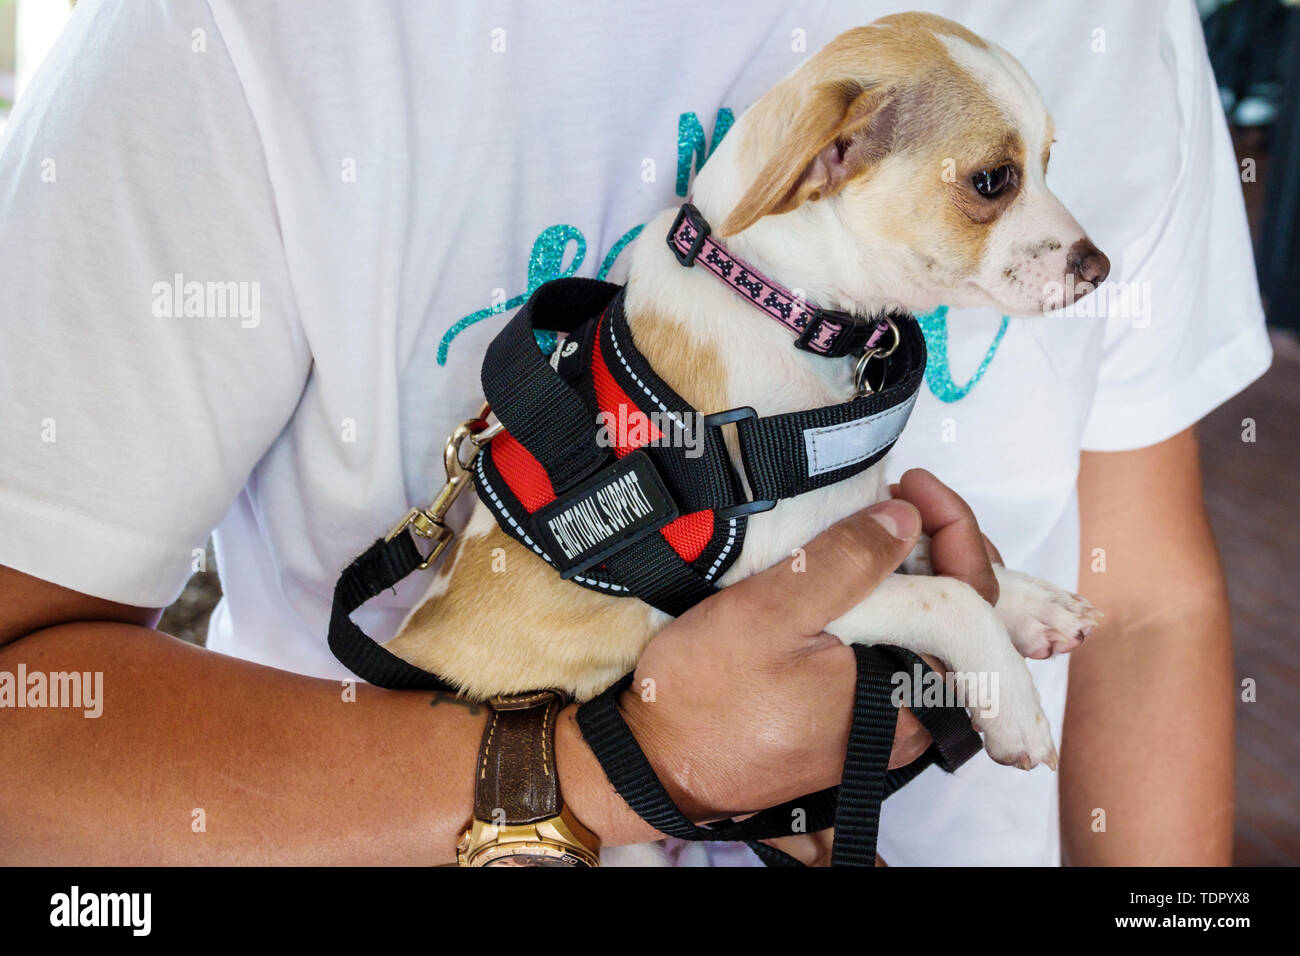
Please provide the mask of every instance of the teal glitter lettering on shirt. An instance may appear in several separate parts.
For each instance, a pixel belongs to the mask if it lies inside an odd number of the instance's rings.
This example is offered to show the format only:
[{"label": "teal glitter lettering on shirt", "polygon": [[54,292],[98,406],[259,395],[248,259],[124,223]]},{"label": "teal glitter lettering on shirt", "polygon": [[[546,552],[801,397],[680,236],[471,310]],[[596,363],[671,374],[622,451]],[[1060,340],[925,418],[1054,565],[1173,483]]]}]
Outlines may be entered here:
[{"label": "teal glitter lettering on shirt", "polygon": [[[522,305],[541,284],[552,279],[569,277],[575,274],[585,258],[587,243],[581,231],[571,225],[556,225],[545,230],[535,242],[530,255],[526,292],[504,302],[469,314],[452,325],[441,339],[437,354],[437,362],[441,367],[446,365],[449,346],[456,336],[470,326],[491,316],[509,311]],[[555,345],[555,332],[539,332],[535,334],[544,353],[549,355]],[[564,257],[570,243],[576,243],[575,253],[568,265],[564,266]]]},{"label": "teal glitter lettering on shirt", "polygon": [[[580,230],[570,225],[557,225],[545,230],[535,243],[530,256],[527,287],[524,293],[490,307],[476,311],[458,320],[442,335],[435,358],[440,366],[446,366],[450,344],[462,331],[487,318],[510,311],[522,305],[541,284],[552,279],[569,277],[575,274],[585,258],[586,240]],[[677,194],[687,196],[693,163],[697,171],[717,147],[734,123],[734,112],[724,106],[717,111],[712,140],[707,145],[702,125],[694,111],[679,115]],[[606,279],[621,251],[642,231],[643,224],[635,227],[619,238],[604,259],[597,274],[598,279]],[[535,332],[540,347],[547,355],[554,350],[556,337],[552,332]],[[563,265],[563,258],[570,242],[577,242],[577,251],[567,267]]]},{"label": "teal glitter lettering on shirt", "polygon": [[603,261],[596,278],[603,281],[609,274],[617,258],[628,244],[639,235],[645,224],[641,224],[631,229],[617,240]]},{"label": "teal glitter lettering on shirt", "polygon": [[682,113],[679,118],[678,141],[678,157],[676,187],[677,196],[687,197],[693,162],[696,171],[703,166],[707,159],[717,147],[734,123],[734,115],[731,109],[723,107],[718,110],[712,142],[706,150],[705,134],[698,117],[694,112]]},{"label": "teal glitter lettering on shirt", "polygon": [[[437,354],[437,364],[446,366],[449,345],[460,332],[486,318],[509,311],[522,305],[539,285],[552,279],[569,277],[575,274],[585,257],[586,241],[582,233],[573,226],[558,225],[546,230],[535,243],[530,257],[528,291],[495,306],[471,313],[454,323],[442,337]],[[630,242],[636,238],[644,227],[642,223],[629,230],[616,241],[602,262],[595,278],[605,281],[619,256]],[[555,349],[556,337],[554,332],[534,332],[542,353],[549,355]],[[573,259],[568,266],[562,268],[563,258],[569,243],[577,241],[577,249]]]},{"label": "teal glitter lettering on shirt", "polygon": [[936,398],[946,403],[955,402],[965,397],[984,374],[998,349],[1009,325],[1009,317],[1004,315],[997,333],[975,372],[965,385],[959,386],[953,381],[948,359],[947,306],[941,306],[932,312],[916,316],[926,341],[928,356],[925,375],[927,385]]}]

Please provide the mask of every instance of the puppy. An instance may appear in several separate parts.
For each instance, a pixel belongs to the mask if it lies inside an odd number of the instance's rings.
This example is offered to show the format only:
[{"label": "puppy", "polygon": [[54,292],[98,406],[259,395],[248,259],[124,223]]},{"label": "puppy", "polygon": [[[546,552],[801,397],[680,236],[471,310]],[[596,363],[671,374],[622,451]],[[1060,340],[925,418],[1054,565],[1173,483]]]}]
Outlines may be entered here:
[{"label": "puppy", "polygon": [[[747,110],[696,178],[694,202],[734,254],[823,307],[867,315],[886,309],[989,306],[1011,314],[1029,314],[1060,305],[1060,290],[1104,280],[1110,264],[1044,183],[1054,126],[1033,83],[1014,57],[949,20],[927,15],[892,15],[837,37]],[[571,584],[499,528],[491,512],[479,501],[465,530],[452,545],[422,601],[387,646],[394,654],[447,679],[472,698],[552,686],[587,700],[633,669],[644,646],[671,618],[636,599],[616,598]],[[956,672],[1000,675],[997,707],[973,715],[994,760],[1026,769],[1058,758],[1024,659],[1072,651],[1097,620],[1089,602],[1046,582],[998,566],[1000,597],[994,608],[962,581],[913,573],[892,575],[868,598],[827,628],[845,642],[890,643],[940,658]],[[762,417],[845,401],[853,394],[852,365],[792,349],[790,336],[703,269],[683,269],[664,242],[677,210],[670,208],[648,223],[632,254],[624,308],[636,345],[667,384],[703,412],[751,405]],[[724,586],[770,566],[843,517],[888,496],[882,463],[828,488],[808,492],[750,518],[742,553],[720,581]],[[928,569],[924,545],[909,561],[909,571]],[[494,556],[503,553],[510,573],[493,574]]]}]

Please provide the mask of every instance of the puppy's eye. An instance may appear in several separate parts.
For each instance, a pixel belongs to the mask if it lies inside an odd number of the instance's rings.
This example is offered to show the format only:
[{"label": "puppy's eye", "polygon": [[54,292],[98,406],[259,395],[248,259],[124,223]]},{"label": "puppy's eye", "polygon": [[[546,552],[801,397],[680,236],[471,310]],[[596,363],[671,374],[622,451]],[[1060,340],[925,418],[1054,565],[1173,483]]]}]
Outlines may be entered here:
[{"label": "puppy's eye", "polygon": [[995,168],[983,170],[972,176],[972,184],[978,193],[985,198],[995,198],[1003,192],[1012,181],[1012,167],[1008,165],[1003,165]]}]

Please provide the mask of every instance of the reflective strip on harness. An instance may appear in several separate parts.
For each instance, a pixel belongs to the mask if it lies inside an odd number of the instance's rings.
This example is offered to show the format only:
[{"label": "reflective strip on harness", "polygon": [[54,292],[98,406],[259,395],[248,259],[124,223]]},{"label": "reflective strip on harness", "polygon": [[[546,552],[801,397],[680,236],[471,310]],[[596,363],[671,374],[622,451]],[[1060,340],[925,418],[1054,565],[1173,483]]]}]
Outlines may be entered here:
[{"label": "reflective strip on harness", "polygon": [[803,432],[808,463],[808,476],[815,476],[866,460],[894,443],[909,416],[916,399],[916,392],[900,404],[881,412],[843,424],[807,429]]}]

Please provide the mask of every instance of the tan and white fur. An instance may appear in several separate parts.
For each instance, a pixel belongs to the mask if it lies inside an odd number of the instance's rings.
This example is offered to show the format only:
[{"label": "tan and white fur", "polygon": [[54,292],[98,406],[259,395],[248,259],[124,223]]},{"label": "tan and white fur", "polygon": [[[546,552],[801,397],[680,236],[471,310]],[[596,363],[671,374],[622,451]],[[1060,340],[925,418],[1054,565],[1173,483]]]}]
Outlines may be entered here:
[{"label": "tan and white fur", "polygon": [[[814,55],[746,111],[697,177],[693,200],[732,252],[816,304],[864,315],[886,308],[920,311],[938,306],[991,306],[1013,314],[1041,313],[1051,298],[1050,285],[1103,280],[1109,264],[1044,182],[1054,126],[1032,81],[1012,56],[947,19],[905,13],[847,32]],[[552,568],[499,529],[493,515],[477,501],[471,518],[440,567],[426,596],[387,646],[396,654],[447,679],[473,697],[552,686],[589,699],[633,668],[644,646],[670,618],[637,600],[613,598],[560,580]],[[1000,675],[997,716],[976,717],[992,759],[1027,769],[1058,758],[1024,659],[1073,650],[1096,621],[1091,604],[1054,585],[999,566],[1000,597],[995,608],[964,582],[920,573],[895,574],[827,629],[847,643],[887,642],[940,658],[956,671]],[[792,348],[792,336],[703,269],[682,269],[664,242],[676,210],[670,208],[649,222],[632,250],[625,309],[636,345],[668,384],[701,412],[748,405],[766,416],[844,401],[852,394],[851,361],[820,358]],[[720,582],[726,585],[770,566],[846,515],[889,496],[882,463],[849,480],[786,501],[750,519],[742,553]],[[1015,184],[994,198],[981,196],[971,177],[1010,166]],[[909,561],[911,572],[928,570],[924,546]],[[507,573],[493,573],[496,549],[504,549]]]}]

